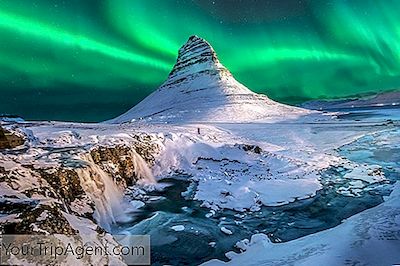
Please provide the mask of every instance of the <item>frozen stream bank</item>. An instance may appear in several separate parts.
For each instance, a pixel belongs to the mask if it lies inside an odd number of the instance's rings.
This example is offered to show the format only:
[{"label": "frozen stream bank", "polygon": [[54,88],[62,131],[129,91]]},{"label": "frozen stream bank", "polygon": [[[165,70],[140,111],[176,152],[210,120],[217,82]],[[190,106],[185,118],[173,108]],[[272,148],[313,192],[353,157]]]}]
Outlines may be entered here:
[{"label": "frozen stream bank", "polygon": [[[193,200],[193,191],[196,187],[196,182],[190,182],[186,176],[174,176],[161,182],[169,185],[164,189],[148,193],[147,203],[139,211],[134,222],[120,225],[115,230],[131,234],[151,234],[152,243],[153,261],[157,264],[198,264],[214,258],[226,260],[225,253],[233,248],[238,241],[259,233],[266,234],[273,243],[286,242],[330,228],[337,226],[346,218],[382,203],[384,196],[388,196],[392,190],[394,182],[400,179],[399,170],[399,130],[395,127],[390,127],[365,136],[347,145],[342,146],[338,151],[340,155],[355,163],[367,166],[359,171],[350,171],[344,167],[333,167],[326,170],[323,174],[321,180],[323,187],[314,198],[299,201],[278,207],[263,207],[257,211],[236,212],[231,210],[225,210],[214,212],[200,206],[200,202]],[[379,166],[381,173],[374,173],[368,172],[368,165]],[[345,119],[352,119],[350,115]],[[358,173],[360,178],[354,177]]]}]

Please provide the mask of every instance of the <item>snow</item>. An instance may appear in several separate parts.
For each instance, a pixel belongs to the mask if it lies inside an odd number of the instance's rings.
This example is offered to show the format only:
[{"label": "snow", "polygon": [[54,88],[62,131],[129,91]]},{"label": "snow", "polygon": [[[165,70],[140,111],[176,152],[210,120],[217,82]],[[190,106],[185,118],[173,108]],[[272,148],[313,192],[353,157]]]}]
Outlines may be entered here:
[{"label": "snow", "polygon": [[209,242],[209,246],[211,247],[215,247],[216,246],[216,242]]},{"label": "snow", "polygon": [[18,214],[2,215],[4,214],[0,215],[0,223],[17,222],[17,223],[22,221],[19,219],[18,218]]},{"label": "snow", "polygon": [[234,233],[232,231],[225,227],[221,227],[220,229],[223,233],[228,235],[232,235]]},{"label": "snow", "polygon": [[123,123],[144,120],[153,123],[168,122],[168,123],[205,121],[209,122],[236,121],[253,121],[257,120],[272,121],[281,120],[282,117],[289,118],[296,118],[314,113],[315,112],[282,104],[271,100],[264,95],[256,94],[234,79],[230,72],[220,63],[213,49],[208,42],[198,37],[194,36],[180,49],[177,61],[167,80],[162,84],[160,88],[124,114],[107,122],[112,123]]},{"label": "snow", "polygon": [[35,220],[39,221],[43,221],[47,219],[48,217],[48,211],[46,210],[42,212],[40,216]]},{"label": "snow", "polygon": [[[28,140],[20,152],[0,153],[0,170],[4,169],[12,182],[0,182],[0,190],[3,197],[36,200],[43,204],[50,204],[57,200],[34,191],[29,198],[26,193],[50,186],[31,169],[43,169],[50,172],[60,167],[76,168],[87,198],[77,199],[70,204],[71,211],[83,216],[92,212],[89,201],[95,202],[95,221],[109,232],[116,221],[124,221],[128,219],[127,213],[143,207],[144,202],[157,201],[163,198],[141,196],[140,201],[127,202],[125,192],[115,181],[114,177],[93,162],[89,152],[95,147],[123,145],[129,147],[144,143],[141,135],[150,138],[144,145],[155,145],[159,148],[152,154],[154,161],[151,165],[133,149],[129,157],[142,186],[160,179],[178,174],[193,181],[193,198],[210,210],[205,216],[211,220],[219,210],[226,209],[235,210],[244,213],[258,210],[263,206],[279,206],[314,197],[323,187],[322,179],[324,171],[331,168],[343,168],[343,179],[349,182],[336,190],[339,194],[355,197],[372,185],[377,185],[388,180],[380,166],[368,158],[379,153],[385,165],[398,170],[396,154],[385,154],[385,148],[398,148],[400,135],[396,125],[388,125],[380,118],[365,118],[362,122],[338,120],[337,113],[324,114],[274,102],[265,96],[255,94],[234,79],[227,69],[219,61],[210,45],[194,36],[187,45],[188,50],[183,49],[169,78],[158,90],[123,115],[105,123],[95,124],[56,122],[30,122],[1,125],[8,129],[23,132]],[[399,184],[385,203],[356,215],[337,227],[286,243],[274,244],[264,235],[255,235],[249,240],[238,243],[238,248],[246,251],[242,254],[228,253],[231,265],[267,265],[283,264],[326,265],[326,261],[333,265],[360,261],[375,264],[383,262],[398,263],[398,241],[400,189]],[[125,233],[133,234],[156,233],[164,226],[178,232],[186,229],[177,216],[171,219],[161,209],[157,214],[136,224]],[[84,218],[64,213],[69,222],[82,233],[94,234],[96,224]],[[399,109],[375,111],[385,119],[399,120]],[[176,242],[176,237],[162,232],[156,239],[159,245]],[[374,250],[383,257],[382,261],[372,258],[367,251]],[[221,223],[219,228],[224,234],[231,235],[232,231]],[[0,221],[15,220],[15,215],[2,216]],[[382,150],[369,149],[370,144],[383,146]],[[207,54],[205,60],[196,61],[201,54]],[[225,263],[213,260],[208,265],[217,265]],[[351,144],[356,142],[359,150],[354,150]],[[112,162],[108,162],[106,167],[115,168]],[[138,189],[139,193],[145,194],[145,189]],[[361,254],[368,254],[368,258],[362,258]],[[44,213],[40,219],[47,219]]]},{"label": "snow", "polygon": [[214,210],[209,210],[211,211],[204,216],[207,218],[211,218],[214,214],[215,216],[215,211]]},{"label": "snow", "polygon": [[[94,246],[99,246],[107,248],[107,250],[111,250],[120,244],[113,238],[113,236],[107,233],[100,237],[96,231],[97,225],[88,219],[75,216],[67,213],[63,213],[64,217],[66,218],[73,228],[79,232],[79,241],[82,246],[86,244]],[[126,265],[123,260],[121,256],[116,254],[106,254],[103,256],[89,256],[91,265]],[[68,260],[65,265],[78,265],[82,263],[82,261],[77,260],[75,256],[68,256]],[[77,244],[72,241],[66,238],[65,243],[72,243]],[[66,237],[65,235],[60,237]],[[76,241],[76,235],[75,238]]]},{"label": "snow", "polygon": [[4,122],[8,122],[23,123],[24,121],[24,119],[20,117],[16,116],[10,116],[4,115],[0,115],[0,121]]},{"label": "snow", "polygon": [[176,226],[172,226],[171,229],[177,232],[184,231],[185,230],[185,226],[181,225],[174,225]]},{"label": "snow", "polygon": [[400,225],[400,182],[398,182],[391,194],[384,203],[375,207],[353,216],[346,220],[340,225],[334,228],[284,243],[272,243],[266,235],[262,234],[257,234],[252,236],[250,241],[245,240],[238,243],[237,247],[241,249],[243,253],[230,252],[226,254],[230,261],[224,262],[217,260],[212,260],[203,264],[208,266],[221,265],[340,265],[349,264],[372,265],[394,265],[400,263],[400,255],[399,250],[400,240],[398,236]]},{"label": "snow", "polygon": [[312,101],[304,103],[301,106],[305,108],[313,109],[318,110],[316,109],[322,110],[335,109],[358,108],[374,107],[395,106],[400,104],[400,92],[396,91],[386,92],[375,95],[364,97],[357,99],[338,100],[322,101],[316,100],[318,101]]},{"label": "snow", "polygon": [[134,208],[135,209],[139,209],[143,207],[144,205],[145,207],[145,203],[141,201],[135,200],[131,200],[130,203]]},{"label": "snow", "polygon": [[374,183],[378,183],[386,180],[382,171],[382,167],[378,165],[361,165],[353,168],[353,170],[345,175],[344,177],[348,179],[352,179],[359,180],[366,182],[370,184]]},{"label": "snow", "polygon": [[[229,123],[161,124],[131,123],[122,125],[116,124],[48,123],[30,123],[20,128],[30,131],[35,140],[24,154],[1,156],[0,166],[8,170],[14,170],[22,176],[30,176],[20,164],[33,164],[36,168],[56,166],[66,159],[66,154],[73,154],[68,161],[76,161],[76,153],[86,154],[92,147],[100,145],[132,145],[135,135],[146,134],[152,136],[153,142],[160,146],[160,153],[155,155],[155,164],[150,170],[138,155],[137,164],[138,174],[151,182],[153,176],[160,178],[167,176],[176,171],[185,173],[198,182],[194,198],[203,202],[203,206],[216,210],[223,208],[233,209],[241,211],[258,208],[262,205],[277,206],[314,196],[322,187],[320,180],[322,172],[329,167],[342,165],[350,170],[344,177],[353,180],[360,180],[367,183],[375,183],[385,181],[385,177],[379,173],[377,164],[364,165],[351,162],[339,155],[336,149],[370,134],[372,128],[380,123],[369,122],[368,127],[359,128],[342,121],[305,123],[301,119],[285,122],[248,124],[244,123]],[[261,147],[261,153],[243,149],[243,144]],[[377,141],[384,143],[384,137],[377,136]],[[21,190],[28,180],[20,181]],[[394,138],[395,134],[388,130],[389,138]],[[197,128],[201,128],[201,134],[197,134]],[[36,182],[33,178],[32,183]]]}]

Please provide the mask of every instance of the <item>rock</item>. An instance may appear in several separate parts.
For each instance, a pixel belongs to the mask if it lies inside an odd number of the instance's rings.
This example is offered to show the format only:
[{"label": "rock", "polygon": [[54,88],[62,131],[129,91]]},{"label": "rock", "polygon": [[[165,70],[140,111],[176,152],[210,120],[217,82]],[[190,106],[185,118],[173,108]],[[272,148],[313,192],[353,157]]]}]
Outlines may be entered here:
[{"label": "rock", "polygon": [[2,224],[1,232],[4,234],[58,234],[73,235],[77,233],[70,225],[66,219],[62,214],[60,206],[55,205],[53,206],[44,205],[40,205],[32,210],[27,210],[18,215],[19,221]]},{"label": "rock", "polygon": [[55,170],[53,169],[40,169],[34,170],[39,173],[42,178],[46,180],[51,187],[55,190],[57,196],[68,203],[74,202],[73,201],[78,198],[81,198],[84,193],[84,191],[81,186],[80,180],[78,175],[73,169],[67,168],[59,168]]},{"label": "rock", "polygon": [[262,150],[259,146],[255,146],[253,150],[256,154],[261,154]]},{"label": "rock", "polygon": [[232,196],[232,193],[229,191],[225,189],[224,189],[219,193],[225,197]]},{"label": "rock", "polygon": [[21,199],[8,196],[9,197],[1,198],[0,201],[0,213],[5,214],[21,213],[22,212],[31,210],[37,206],[38,202],[38,201],[27,199]]},{"label": "rock", "polygon": [[13,132],[11,132],[1,127],[0,128],[0,149],[11,149],[19,146],[24,144],[26,142],[25,141],[24,137],[20,136],[20,135]]},{"label": "rock", "polygon": [[90,153],[94,163],[98,165],[106,172],[112,176],[118,185],[125,187],[132,185],[139,179],[136,175],[134,161],[135,160],[133,152],[138,154],[149,166],[153,165],[155,160],[154,156],[161,150],[150,135],[135,135],[134,137],[137,141],[129,146],[123,145],[119,145],[111,147],[103,146],[99,146],[92,149]]},{"label": "rock", "polygon": [[253,152],[257,154],[261,154],[262,153],[262,149],[258,146],[257,145],[241,144],[235,144],[235,146],[245,151],[249,151]]},{"label": "rock", "polygon": [[91,155],[95,164],[99,165],[105,171],[113,176],[117,184],[122,185],[120,186],[125,187],[133,184],[134,180],[136,179],[134,166],[132,160],[129,159],[131,148],[124,146],[121,145],[113,147],[105,147],[103,146],[97,147],[90,152]]}]

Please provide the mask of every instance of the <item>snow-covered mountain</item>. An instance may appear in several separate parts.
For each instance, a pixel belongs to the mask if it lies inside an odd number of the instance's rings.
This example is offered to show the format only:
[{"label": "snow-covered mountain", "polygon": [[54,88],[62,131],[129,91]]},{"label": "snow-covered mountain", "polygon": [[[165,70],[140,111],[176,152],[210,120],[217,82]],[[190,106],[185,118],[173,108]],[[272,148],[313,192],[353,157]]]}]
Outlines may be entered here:
[{"label": "snow-covered mountain", "polygon": [[[55,235],[62,243],[82,246],[103,247],[106,256],[86,256],[82,259],[70,254],[53,263],[59,265],[124,265],[129,263],[111,251],[119,244],[117,236],[151,235],[152,262],[158,264],[182,264],[193,265],[226,255],[230,262],[212,260],[203,265],[286,264],[317,265],[342,265],[351,262],[373,265],[392,265],[398,263],[400,216],[400,161],[398,156],[400,148],[400,109],[395,107],[377,112],[360,110],[350,111],[349,116],[305,110],[277,103],[262,95],[255,94],[235,80],[227,69],[220,64],[210,44],[194,35],[180,50],[178,60],[167,81],[154,93],[127,113],[107,123],[80,123],[45,121],[28,121],[8,116],[0,120],[0,234]],[[13,265],[27,264],[26,257],[13,256],[2,260]],[[274,122],[299,117],[303,118],[281,123]],[[245,252],[238,254],[228,251],[234,248]],[[36,266],[35,258],[45,259],[49,257],[29,257]],[[144,120],[119,124],[140,118]],[[261,121],[262,123],[239,123]]]},{"label": "snow-covered mountain", "polygon": [[393,91],[391,92],[385,92],[370,96],[358,98],[349,99],[331,100],[318,100],[306,102],[301,105],[301,107],[309,109],[318,110],[332,110],[337,109],[360,108],[388,107],[393,108],[400,105],[400,91]]},{"label": "snow-covered mountain", "polygon": [[261,94],[254,93],[235,79],[227,68],[221,64],[214,50],[207,41],[197,36],[191,36],[185,44],[180,48],[177,60],[167,80],[154,92],[137,105],[122,115],[107,122],[116,123],[121,123],[139,119],[174,122],[187,121],[228,122],[245,122],[257,120],[276,120],[283,117],[292,118],[308,114],[310,111],[278,103]]}]

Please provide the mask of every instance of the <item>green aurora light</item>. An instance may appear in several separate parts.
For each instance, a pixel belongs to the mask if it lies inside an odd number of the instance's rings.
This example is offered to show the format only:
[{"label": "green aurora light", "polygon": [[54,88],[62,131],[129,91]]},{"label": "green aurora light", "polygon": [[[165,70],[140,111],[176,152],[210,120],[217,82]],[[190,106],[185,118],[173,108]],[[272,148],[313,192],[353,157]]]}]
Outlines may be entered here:
[{"label": "green aurora light", "polygon": [[276,100],[293,103],[309,99],[335,98],[396,89],[400,88],[400,1],[342,0],[330,1],[282,0],[270,1],[262,0],[232,1],[134,0],[72,1],[1,0],[0,8],[0,113],[17,113],[29,119],[60,119],[86,121],[97,121],[110,118],[126,110],[154,90],[166,78],[176,59],[177,51],[190,35],[196,34],[208,40],[216,50],[222,63],[229,68],[237,79],[256,92],[264,93]]}]

